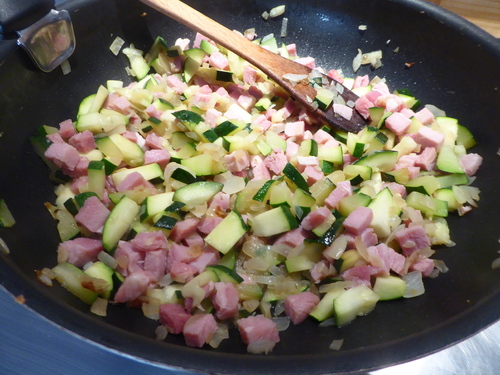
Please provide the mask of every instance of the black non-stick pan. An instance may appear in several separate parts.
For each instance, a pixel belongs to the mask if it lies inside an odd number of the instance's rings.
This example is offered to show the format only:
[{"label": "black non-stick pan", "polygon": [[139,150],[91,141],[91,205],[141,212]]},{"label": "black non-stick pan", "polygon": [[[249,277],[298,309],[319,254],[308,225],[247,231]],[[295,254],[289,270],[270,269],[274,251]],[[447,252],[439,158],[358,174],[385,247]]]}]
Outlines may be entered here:
[{"label": "black non-stick pan", "polygon": [[[79,335],[125,353],[158,363],[202,372],[232,374],[315,374],[352,372],[383,367],[427,355],[466,338],[500,318],[500,270],[491,270],[499,248],[500,168],[498,152],[500,145],[500,46],[497,40],[469,23],[425,1],[413,0],[238,0],[191,0],[187,3],[230,28],[242,31],[253,26],[260,35],[280,32],[281,20],[262,21],[261,12],[284,3],[289,21],[285,43],[296,43],[301,56],[313,55],[324,68],[340,68],[348,75],[352,75],[352,61],[359,48],[364,51],[382,49],[384,66],[375,72],[364,66],[359,73],[385,77],[390,87],[410,89],[423,103],[432,103],[474,132],[478,145],[472,150],[485,158],[474,185],[481,189],[479,208],[461,218],[453,214],[448,218],[455,247],[438,249],[435,258],[444,260],[450,272],[425,281],[426,293],[418,298],[379,303],[373,312],[344,327],[321,327],[311,320],[281,333],[281,341],[269,355],[249,355],[236,330],[216,349],[193,349],[185,346],[182,338],[171,334],[163,343],[155,340],[156,322],[143,317],[141,311],[113,305],[104,319],[91,314],[89,308],[59,286],[48,288],[37,281],[34,270],[55,266],[58,240],[56,225],[42,203],[54,200],[53,185],[48,178],[48,169],[33,151],[28,138],[42,124],[56,126],[60,121],[75,117],[78,104],[108,79],[130,80],[125,71],[126,57],[113,55],[108,48],[117,35],[141,49],[147,49],[159,34],[172,43],[179,37],[195,37],[193,32],[135,1],[129,0],[72,0],[63,5],[70,11],[76,34],[76,50],[70,58],[71,72],[64,76],[59,68],[50,73],[40,72],[22,49],[11,50],[0,57],[0,197],[5,199],[16,220],[15,227],[0,229],[0,235],[10,248],[10,255],[0,255],[0,282],[14,295],[24,295],[27,306],[59,325]],[[339,352],[327,349],[332,340],[344,338],[344,344]],[[367,25],[366,31],[359,30],[358,25]]]}]

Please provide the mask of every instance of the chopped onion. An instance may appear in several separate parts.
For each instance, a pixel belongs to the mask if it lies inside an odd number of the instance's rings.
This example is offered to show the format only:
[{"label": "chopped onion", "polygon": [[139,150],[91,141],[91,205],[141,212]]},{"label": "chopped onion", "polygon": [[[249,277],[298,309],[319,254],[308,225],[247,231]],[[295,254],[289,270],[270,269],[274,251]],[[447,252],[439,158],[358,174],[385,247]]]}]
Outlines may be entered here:
[{"label": "chopped onion", "polygon": [[329,347],[330,350],[340,350],[344,342],[344,339],[336,339],[334,340],[333,340]]},{"label": "chopped onion", "polygon": [[286,7],[285,5],[281,5],[271,9],[269,13],[269,18],[275,18],[285,13]]},{"label": "chopped onion", "polygon": [[99,260],[112,269],[116,269],[117,265],[117,263],[116,259],[107,252],[105,251],[101,251],[97,256]]},{"label": "chopped onion", "polygon": [[150,318],[148,319],[158,320],[159,318],[159,305],[158,303],[154,303],[153,300],[158,301],[154,299],[152,299],[148,302],[142,304],[142,311],[145,317]]},{"label": "chopped onion", "polygon": [[278,300],[275,305],[274,312],[274,316],[277,317],[272,320],[276,319],[285,311],[284,306],[284,300]]},{"label": "chopped onion", "polygon": [[255,300],[246,300],[242,302],[243,308],[250,313],[254,311],[258,308],[260,303],[259,301],[254,299]]},{"label": "chopped onion", "polygon": [[99,316],[101,316],[105,317],[107,314],[107,312],[108,300],[103,298],[98,297],[91,306],[91,312]]},{"label": "chopped onion", "polygon": [[173,280],[170,274],[171,273],[167,273],[158,281],[158,285],[164,287],[172,284],[173,282]]},{"label": "chopped onion", "polygon": [[425,107],[426,108],[436,117],[446,117],[446,112],[433,105],[429,104],[426,104]]},{"label": "chopped onion", "polygon": [[280,34],[280,35],[282,38],[286,37],[287,34],[288,18],[284,17],[282,21],[281,29]]},{"label": "chopped onion", "polygon": [[224,324],[218,323],[217,324],[217,330],[212,338],[208,343],[211,347],[216,348],[218,347],[223,340],[229,338],[229,335],[228,326]]},{"label": "chopped onion", "polygon": [[498,258],[497,258],[493,261],[491,267],[493,268],[491,269],[497,270],[495,269],[500,269],[500,257]]},{"label": "chopped onion", "polygon": [[123,39],[117,36],[109,47],[112,53],[116,56],[118,55],[120,50],[124,44],[125,42]]},{"label": "chopped onion", "polygon": [[274,347],[277,344],[273,341],[267,340],[260,340],[251,343],[248,345],[247,350],[250,353],[255,354],[259,354],[263,353],[267,354],[272,351]]},{"label": "chopped onion", "polygon": [[449,268],[445,265],[444,261],[436,259],[433,260],[435,266],[441,273],[445,273],[449,271]]},{"label": "chopped onion", "polygon": [[359,25],[358,28],[358,30],[363,31],[367,30],[367,25]]},{"label": "chopped onion", "polygon": [[161,341],[162,341],[167,337],[168,333],[168,331],[166,327],[162,325],[160,325],[155,329],[156,339],[156,340]]},{"label": "chopped onion", "polygon": [[268,20],[269,16],[269,13],[266,11],[264,11],[261,16],[264,20]]},{"label": "chopped onion", "polygon": [[401,277],[406,283],[407,286],[404,298],[411,298],[416,297],[423,294],[425,290],[422,279],[422,273],[418,271],[413,271]]},{"label": "chopped onion", "polygon": [[287,317],[275,317],[271,319],[276,323],[277,329],[279,332],[284,331],[289,327],[290,323],[290,318],[286,316]]},{"label": "chopped onion", "polygon": [[293,85],[294,85],[303,80],[306,80],[308,77],[308,75],[303,74],[299,74],[287,73],[283,75],[282,78],[287,80]]},{"label": "chopped onion", "polygon": [[353,65],[352,63],[354,73],[356,73],[359,69],[361,66],[362,56],[362,52],[359,48],[358,50],[358,53],[353,60]]},{"label": "chopped onion", "polygon": [[319,327],[327,327],[334,326],[336,324],[335,319],[336,318],[329,318],[318,324]]},{"label": "chopped onion", "polygon": [[69,62],[69,60],[65,60],[61,63],[61,67],[63,75],[66,75],[70,73],[71,71],[71,66]]},{"label": "chopped onion", "polygon": [[5,241],[1,238],[0,239],[0,253],[7,255],[10,254],[10,251]]}]

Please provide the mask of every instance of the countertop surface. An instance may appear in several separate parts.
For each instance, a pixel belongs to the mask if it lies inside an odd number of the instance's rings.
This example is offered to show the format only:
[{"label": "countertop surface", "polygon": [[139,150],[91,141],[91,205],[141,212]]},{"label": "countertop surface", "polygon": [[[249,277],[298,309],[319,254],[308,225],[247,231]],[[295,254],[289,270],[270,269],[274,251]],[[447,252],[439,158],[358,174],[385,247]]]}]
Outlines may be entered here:
[{"label": "countertop surface", "polygon": [[[0,349],[2,359],[0,363],[0,374],[16,375],[47,374],[67,374],[78,375],[89,374],[89,363],[91,363],[92,373],[97,375],[104,374],[119,373],[124,375],[131,374],[171,375],[188,374],[183,371],[155,367],[150,364],[105,349],[95,344],[82,339],[76,339],[74,335],[52,324],[24,306],[15,302],[13,297],[0,286]],[[463,375],[472,373],[486,375],[497,374],[500,361],[500,323],[497,323],[463,342],[424,358],[400,365],[373,372],[372,375],[391,375],[395,374],[416,375],[424,374]],[[484,29],[496,37],[500,39],[500,0],[433,0],[432,2],[460,15]]]}]

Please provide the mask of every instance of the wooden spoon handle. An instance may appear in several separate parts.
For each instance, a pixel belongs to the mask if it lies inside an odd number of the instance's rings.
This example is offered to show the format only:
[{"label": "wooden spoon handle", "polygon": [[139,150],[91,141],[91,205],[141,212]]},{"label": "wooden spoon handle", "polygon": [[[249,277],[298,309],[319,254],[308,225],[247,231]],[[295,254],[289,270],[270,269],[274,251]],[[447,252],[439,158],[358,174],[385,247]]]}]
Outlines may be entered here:
[{"label": "wooden spoon handle", "polygon": [[[145,4],[196,31],[238,55],[265,73],[270,78],[282,87],[324,121],[346,131],[358,131],[367,124],[365,120],[354,110],[352,120],[348,120],[334,113],[332,107],[325,112],[313,108],[311,101],[316,97],[316,90],[310,85],[302,81],[297,84],[291,82],[282,77],[286,74],[293,74],[306,75],[310,74],[312,69],[265,49],[232,31],[189,6],[178,0],[139,0]],[[342,94],[345,100],[354,102],[358,97],[345,87]]]}]

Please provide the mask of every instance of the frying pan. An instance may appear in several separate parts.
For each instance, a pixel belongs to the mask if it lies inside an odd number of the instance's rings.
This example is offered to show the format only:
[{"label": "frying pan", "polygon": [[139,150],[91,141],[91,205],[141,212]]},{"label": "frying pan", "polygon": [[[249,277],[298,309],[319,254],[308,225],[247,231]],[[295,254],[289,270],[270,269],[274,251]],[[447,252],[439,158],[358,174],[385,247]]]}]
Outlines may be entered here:
[{"label": "frying pan", "polygon": [[[351,62],[359,47],[364,51],[382,49],[384,66],[375,72],[364,66],[359,73],[386,77],[390,88],[408,88],[425,103],[432,103],[458,119],[474,133],[479,144],[472,150],[485,158],[474,185],[481,189],[480,207],[462,218],[452,214],[448,220],[456,247],[438,249],[435,258],[444,260],[450,271],[434,279],[425,280],[426,293],[418,298],[379,303],[373,312],[342,328],[322,327],[310,320],[281,332],[281,341],[269,355],[249,355],[235,330],[217,349],[193,349],[185,346],[182,338],[170,334],[163,343],[153,339],[157,323],[142,316],[141,311],[113,305],[104,318],[91,315],[89,308],[59,286],[48,288],[37,281],[34,270],[56,265],[57,228],[42,203],[54,200],[53,185],[48,178],[48,170],[32,149],[28,139],[41,124],[54,125],[67,118],[75,118],[78,103],[108,79],[130,80],[125,71],[126,59],[124,55],[114,56],[108,47],[117,35],[141,49],[147,49],[159,34],[172,43],[179,37],[194,37],[191,31],[133,0],[71,0],[63,5],[71,13],[78,46],[70,58],[71,74],[63,75],[59,69],[46,74],[38,70],[20,48],[0,56],[0,174],[0,197],[4,198],[17,221],[14,227],[0,230],[12,253],[0,256],[0,283],[14,295],[24,294],[27,306],[59,325],[83,337],[130,355],[161,364],[200,372],[230,374],[305,374],[348,373],[379,368],[424,356],[467,338],[500,318],[500,271],[491,270],[491,263],[498,255],[500,193],[498,111],[500,104],[500,46],[497,40],[462,19],[427,2],[416,0],[241,0],[237,1],[191,0],[185,2],[230,28],[241,30],[252,27],[262,36],[272,32],[280,34],[281,20],[264,21],[259,17],[263,11],[284,3],[289,21],[286,43],[297,43],[300,56],[313,55],[324,68],[341,68],[348,75],[352,74]],[[341,351],[332,351],[327,348],[333,339],[345,339]],[[357,30],[361,24],[368,26],[366,31]],[[414,63],[409,69],[404,63]]]}]

